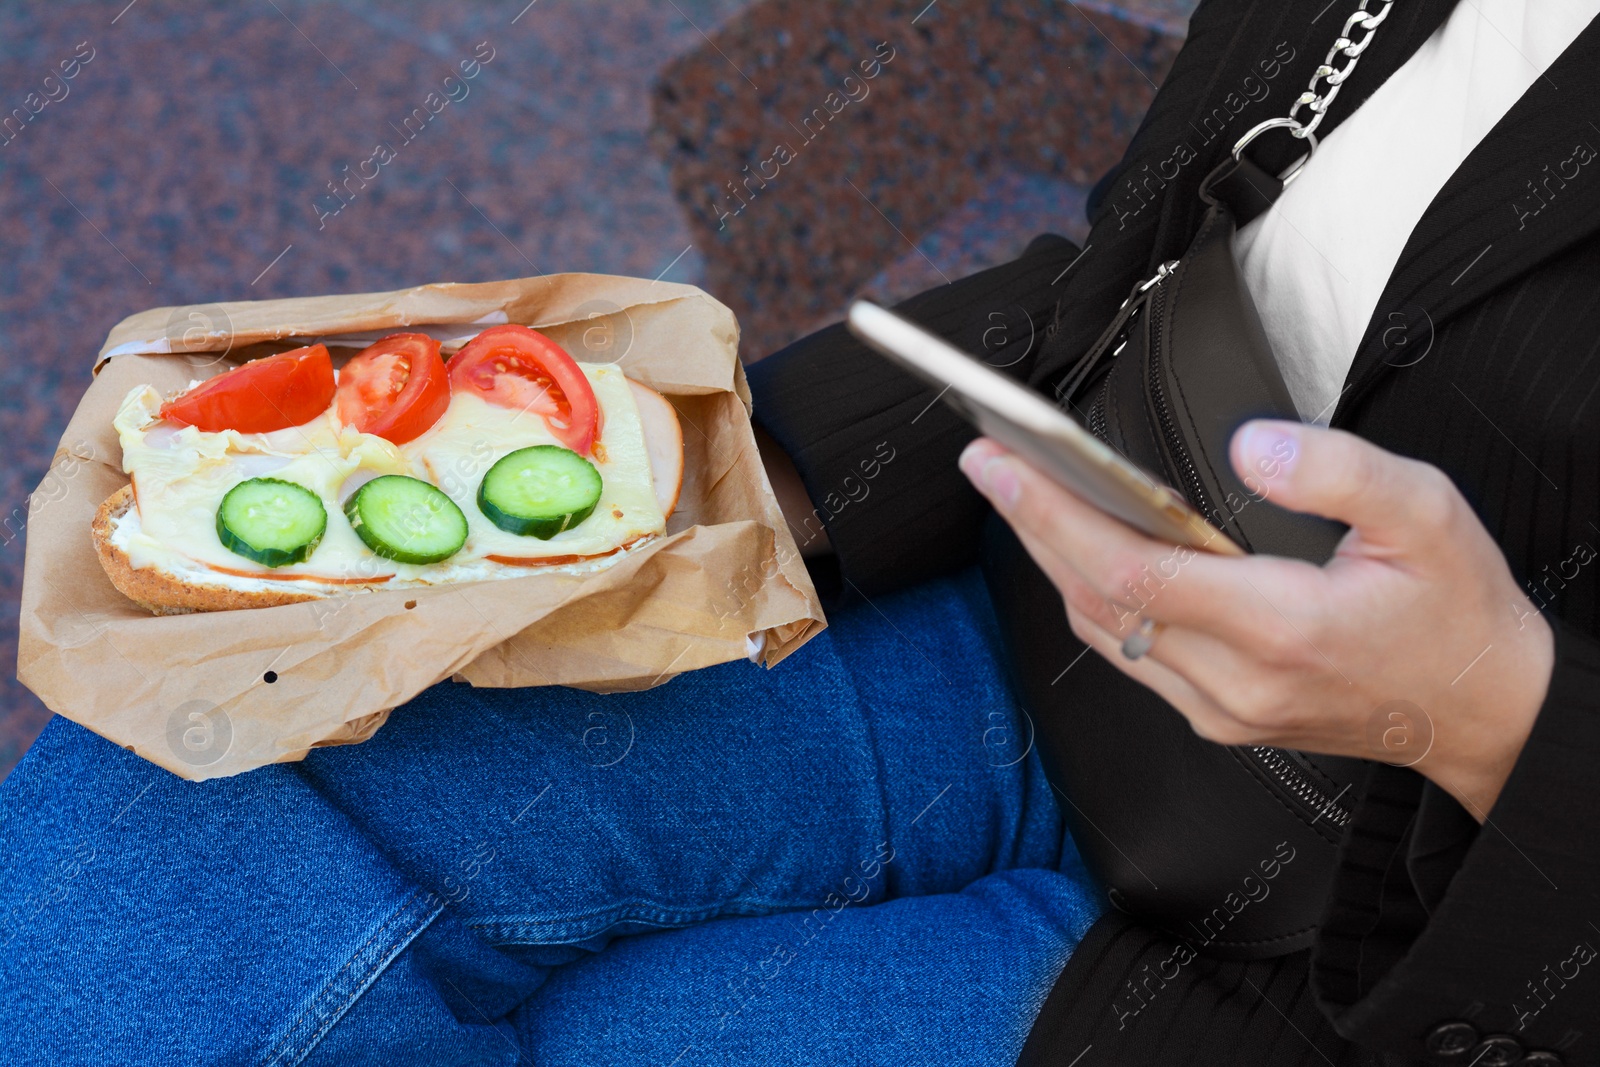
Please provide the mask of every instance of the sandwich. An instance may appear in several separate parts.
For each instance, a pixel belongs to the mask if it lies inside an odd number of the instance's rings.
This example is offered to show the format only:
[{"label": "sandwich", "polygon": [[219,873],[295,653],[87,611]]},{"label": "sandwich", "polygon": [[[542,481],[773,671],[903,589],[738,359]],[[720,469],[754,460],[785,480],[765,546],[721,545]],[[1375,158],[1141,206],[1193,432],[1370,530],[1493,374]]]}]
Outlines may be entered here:
[{"label": "sandwich", "polygon": [[672,403],[610,364],[579,364],[547,336],[522,325],[500,325],[481,331],[446,362],[437,340],[419,333],[397,333],[375,342],[336,370],[326,346],[317,344],[248,362],[168,397],[145,385],[129,391],[114,418],[130,483],[104,501],[91,523],[94,543],[103,569],[120,592],[155,615],[274,606],[377,589],[421,588],[557,571],[580,574],[607,566],[661,535],[677,504],[684,464],[681,430]]}]

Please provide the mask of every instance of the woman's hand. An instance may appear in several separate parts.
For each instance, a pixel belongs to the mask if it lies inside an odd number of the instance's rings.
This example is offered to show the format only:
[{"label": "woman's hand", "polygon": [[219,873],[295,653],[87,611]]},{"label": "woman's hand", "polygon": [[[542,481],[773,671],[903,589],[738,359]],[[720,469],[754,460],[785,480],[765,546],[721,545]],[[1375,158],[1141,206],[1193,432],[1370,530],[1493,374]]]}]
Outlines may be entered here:
[{"label": "woman's hand", "polygon": [[[1274,556],[1224,557],[1155,541],[1082,501],[988,439],[973,441],[961,458],[962,469],[1006,519],[1063,596],[1074,633],[1107,659],[1174,705],[1202,737],[1224,744],[1263,744],[1413,765],[1483,821],[1510,773],[1546,694],[1553,663],[1552,630],[1514,580],[1499,549],[1450,480],[1435,467],[1388,453],[1348,433],[1263,419],[1242,426],[1232,441],[1233,465],[1277,505],[1344,521],[1352,527],[1332,560],[1322,567]],[[1144,618],[1162,623],[1148,656],[1130,661],[1120,648]]]}]

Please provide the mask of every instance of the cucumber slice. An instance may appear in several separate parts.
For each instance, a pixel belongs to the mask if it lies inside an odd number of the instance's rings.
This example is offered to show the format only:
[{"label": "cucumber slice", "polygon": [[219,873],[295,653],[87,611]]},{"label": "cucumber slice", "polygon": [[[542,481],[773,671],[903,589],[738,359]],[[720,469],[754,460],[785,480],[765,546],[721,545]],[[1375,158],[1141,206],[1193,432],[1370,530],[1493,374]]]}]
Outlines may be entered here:
[{"label": "cucumber slice", "polygon": [[516,450],[496,462],[484,476],[477,497],[481,512],[499,528],[511,533],[547,540],[587,519],[599,501],[604,481],[593,464],[572,450],[552,445],[539,445]]},{"label": "cucumber slice", "polygon": [[219,538],[226,548],[257,563],[273,568],[306,561],[312,554],[326,530],[327,512],[319,496],[299,484],[272,478],[254,478],[239,483],[226,493],[217,512],[216,527]]},{"label": "cucumber slice", "polygon": [[459,507],[439,488],[418,479],[401,475],[386,475],[367,481],[345,502],[344,511],[353,529],[367,546],[379,556],[406,564],[428,564],[442,561],[462,549],[468,533],[467,521]]}]

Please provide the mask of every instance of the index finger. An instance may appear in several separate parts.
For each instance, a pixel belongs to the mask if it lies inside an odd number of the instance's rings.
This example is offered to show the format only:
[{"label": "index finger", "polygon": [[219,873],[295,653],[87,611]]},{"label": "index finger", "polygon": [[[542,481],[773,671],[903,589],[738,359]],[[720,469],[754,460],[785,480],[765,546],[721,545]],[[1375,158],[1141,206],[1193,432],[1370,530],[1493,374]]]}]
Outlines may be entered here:
[{"label": "index finger", "polygon": [[1048,547],[1060,559],[1073,568],[1096,593],[1120,608],[1215,635],[1228,641],[1255,637],[1264,612],[1271,613],[1259,590],[1280,584],[1265,573],[1286,566],[1312,566],[1268,557],[1225,557],[1152,538],[1083,500],[990,440],[982,439],[963,455],[962,468],[1012,525]]}]

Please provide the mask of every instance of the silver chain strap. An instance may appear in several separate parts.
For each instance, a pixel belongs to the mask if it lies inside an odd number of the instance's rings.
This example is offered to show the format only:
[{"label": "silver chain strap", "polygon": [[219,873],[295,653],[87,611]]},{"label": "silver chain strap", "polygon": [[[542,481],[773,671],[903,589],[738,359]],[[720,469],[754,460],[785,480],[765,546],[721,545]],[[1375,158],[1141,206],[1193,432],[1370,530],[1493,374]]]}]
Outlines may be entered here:
[{"label": "silver chain strap", "polygon": [[[1361,56],[1370,45],[1378,28],[1388,16],[1395,0],[1376,0],[1382,7],[1375,12],[1367,10],[1372,0],[1359,0],[1358,9],[1349,16],[1321,65],[1316,68],[1306,90],[1296,99],[1287,116],[1265,120],[1246,132],[1233,147],[1232,156],[1239,159],[1244,148],[1261,134],[1271,129],[1286,128],[1292,137],[1307,141],[1307,153],[1278,176],[1285,185],[1293,180],[1313,155],[1318,143],[1315,132],[1343,84],[1355,69]],[[1341,69],[1333,65],[1340,55],[1348,57],[1348,61]],[[1311,113],[1309,120],[1303,121],[1296,116],[1307,107]],[[1353,39],[1352,34],[1357,28],[1366,32],[1359,42]]]}]

